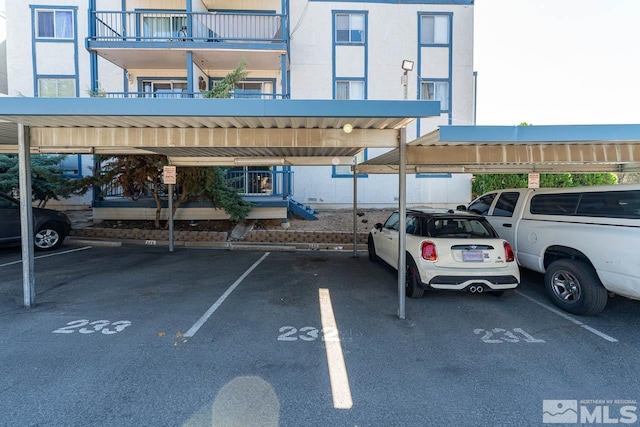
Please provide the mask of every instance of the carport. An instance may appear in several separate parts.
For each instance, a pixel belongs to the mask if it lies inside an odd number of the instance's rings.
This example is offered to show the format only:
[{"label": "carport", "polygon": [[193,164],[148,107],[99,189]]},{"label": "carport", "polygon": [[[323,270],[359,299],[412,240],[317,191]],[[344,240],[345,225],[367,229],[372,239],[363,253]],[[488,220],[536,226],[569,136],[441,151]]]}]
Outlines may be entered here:
[{"label": "carport", "polygon": [[[406,173],[435,173],[604,172],[640,172],[640,125],[609,125],[508,127],[448,126],[406,143],[406,125],[415,119],[439,115],[439,103],[428,101],[389,101],[166,99],[96,99],[0,98],[0,153],[18,153],[20,158],[20,190],[24,200],[31,200],[29,153],[124,154],[162,154],[168,156],[170,164],[181,166],[196,165],[235,165],[254,161],[262,164],[305,165],[352,164],[355,154],[367,147],[394,148],[388,153],[354,167],[354,217],[356,212],[357,173],[397,173],[399,177],[400,230],[404,230],[406,206]],[[22,234],[24,306],[34,305],[35,291],[31,210],[22,202]],[[405,274],[398,273],[399,317],[405,318]],[[400,250],[398,272],[404,272],[406,265],[405,252]],[[400,232],[399,247],[405,247],[406,235]]]},{"label": "carport", "polygon": [[[406,125],[416,119],[440,114],[439,101],[379,101],[220,99],[188,99],[18,98],[0,98],[0,153],[18,153],[20,160],[20,193],[23,201],[31,200],[30,167],[29,154],[166,154],[171,165],[182,166],[202,165],[229,166],[247,164],[276,165],[327,165],[352,164],[357,153],[366,148],[395,148],[405,143]],[[24,306],[34,305],[35,291],[32,218],[30,204],[21,202]]]},{"label": "carport", "polygon": [[[626,125],[563,125],[541,126],[443,126],[396,149],[356,166],[358,173],[383,173],[398,174],[400,178],[400,196],[399,247],[403,248],[406,243],[406,205],[403,199],[405,192],[405,174],[422,173],[521,173],[544,172],[548,173],[587,172],[640,172],[640,124]],[[404,319],[405,275],[398,274],[399,302],[398,316]],[[398,271],[404,271],[406,267],[406,252],[399,250]]]}]

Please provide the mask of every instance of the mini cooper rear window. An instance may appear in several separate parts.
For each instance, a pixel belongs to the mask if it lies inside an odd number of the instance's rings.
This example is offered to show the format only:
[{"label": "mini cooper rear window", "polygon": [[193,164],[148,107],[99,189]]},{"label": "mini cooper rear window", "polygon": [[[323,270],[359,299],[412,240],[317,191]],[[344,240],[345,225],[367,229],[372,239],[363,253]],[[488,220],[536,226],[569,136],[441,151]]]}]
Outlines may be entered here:
[{"label": "mini cooper rear window", "polygon": [[492,238],[496,237],[495,233],[487,221],[483,218],[431,218],[427,225],[428,237],[438,237],[473,238],[481,237]]}]

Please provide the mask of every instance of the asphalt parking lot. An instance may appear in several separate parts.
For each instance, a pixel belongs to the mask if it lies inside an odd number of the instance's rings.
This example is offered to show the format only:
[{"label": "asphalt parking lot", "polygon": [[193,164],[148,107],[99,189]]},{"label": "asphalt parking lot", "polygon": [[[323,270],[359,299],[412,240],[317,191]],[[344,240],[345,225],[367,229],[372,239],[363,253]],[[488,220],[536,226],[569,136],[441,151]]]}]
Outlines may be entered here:
[{"label": "asphalt parking lot", "polygon": [[277,426],[534,426],[552,422],[566,425],[620,423],[637,425],[639,393],[640,303],[618,297],[611,299],[605,311],[596,317],[570,316],[553,308],[544,295],[541,276],[525,271],[521,288],[503,297],[433,291],[421,299],[406,301],[407,320],[397,319],[397,273],[379,264],[371,264],[363,252],[357,259],[344,252],[261,252],[179,248],[173,254],[160,246],[84,247],[65,246],[53,254],[36,253],[36,307],[22,308],[22,278],[19,248],[0,248],[0,424],[4,426]]}]

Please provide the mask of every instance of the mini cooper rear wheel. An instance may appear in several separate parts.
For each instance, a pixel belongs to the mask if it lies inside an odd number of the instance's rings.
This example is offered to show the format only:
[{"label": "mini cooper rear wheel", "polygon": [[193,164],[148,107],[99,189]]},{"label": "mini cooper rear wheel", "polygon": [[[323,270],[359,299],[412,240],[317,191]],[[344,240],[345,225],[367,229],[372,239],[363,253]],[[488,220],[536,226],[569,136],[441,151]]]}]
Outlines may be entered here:
[{"label": "mini cooper rear wheel", "polygon": [[406,289],[406,296],[410,298],[421,298],[424,293],[424,289],[420,286],[420,282],[419,273],[416,265],[414,261],[409,257],[407,257]]}]

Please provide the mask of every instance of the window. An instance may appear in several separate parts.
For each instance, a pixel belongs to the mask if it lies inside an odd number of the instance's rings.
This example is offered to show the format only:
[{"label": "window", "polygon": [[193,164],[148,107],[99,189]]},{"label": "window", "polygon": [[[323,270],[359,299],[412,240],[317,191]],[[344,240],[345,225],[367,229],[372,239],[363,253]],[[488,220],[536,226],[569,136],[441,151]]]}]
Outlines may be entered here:
[{"label": "window", "polygon": [[497,202],[493,212],[493,216],[508,217],[512,217],[519,196],[519,192],[506,192],[501,194]]},{"label": "window", "polygon": [[336,81],[336,99],[343,100],[356,99],[360,100],[364,99],[364,81]]},{"label": "window", "polygon": [[[186,33],[187,23],[186,16],[170,16],[165,15],[161,16],[142,16],[142,25],[143,37],[163,41],[175,39],[177,40],[180,36],[184,37]],[[182,29],[183,33],[179,33]]]},{"label": "window", "polygon": [[491,193],[486,195],[479,198],[469,205],[468,210],[471,211],[479,213],[477,214],[485,215],[487,214],[497,194],[498,193]]},{"label": "window", "polygon": [[440,101],[441,105],[441,111],[447,111],[449,108],[449,83],[445,81],[423,81],[421,84],[421,99],[424,100]]},{"label": "window", "polygon": [[38,78],[38,97],[76,97],[75,78]]},{"label": "window", "polygon": [[[333,175],[336,176],[353,177],[353,173],[351,169],[351,165],[343,165],[345,166],[337,165],[339,166],[334,166],[334,170]],[[361,151],[355,156],[357,165],[363,162],[366,160],[366,149]],[[359,176],[365,176],[367,175],[359,174]]]},{"label": "window", "polygon": [[386,221],[383,227],[387,229],[398,231],[399,229],[399,214],[400,213],[394,212]]},{"label": "window", "polygon": [[339,13],[335,15],[335,26],[336,30],[335,39],[335,43],[356,43],[360,44],[364,43],[365,37],[365,14],[349,13]]},{"label": "window", "polygon": [[530,212],[533,214],[552,215],[574,215],[580,198],[580,193],[573,193],[569,194],[542,194],[534,196],[531,200]]},{"label": "window", "polygon": [[235,89],[232,94],[232,98],[252,98],[273,99],[273,82],[251,81],[246,81],[244,82],[240,82]]},{"label": "window", "polygon": [[421,33],[420,35],[422,44],[449,44],[449,24],[450,20],[448,15],[421,15]]},{"label": "window", "polygon": [[181,92],[187,92],[187,81],[142,81],[142,88],[145,93],[144,97],[157,98],[181,98],[187,96]]},{"label": "window", "polygon": [[640,191],[614,191],[610,192],[604,192],[584,193],[580,201],[577,211],[577,215],[584,216],[604,217],[615,218],[625,218],[640,219]]},{"label": "window", "polygon": [[69,10],[36,10],[36,38],[65,39],[74,39],[73,22],[73,12]]}]

